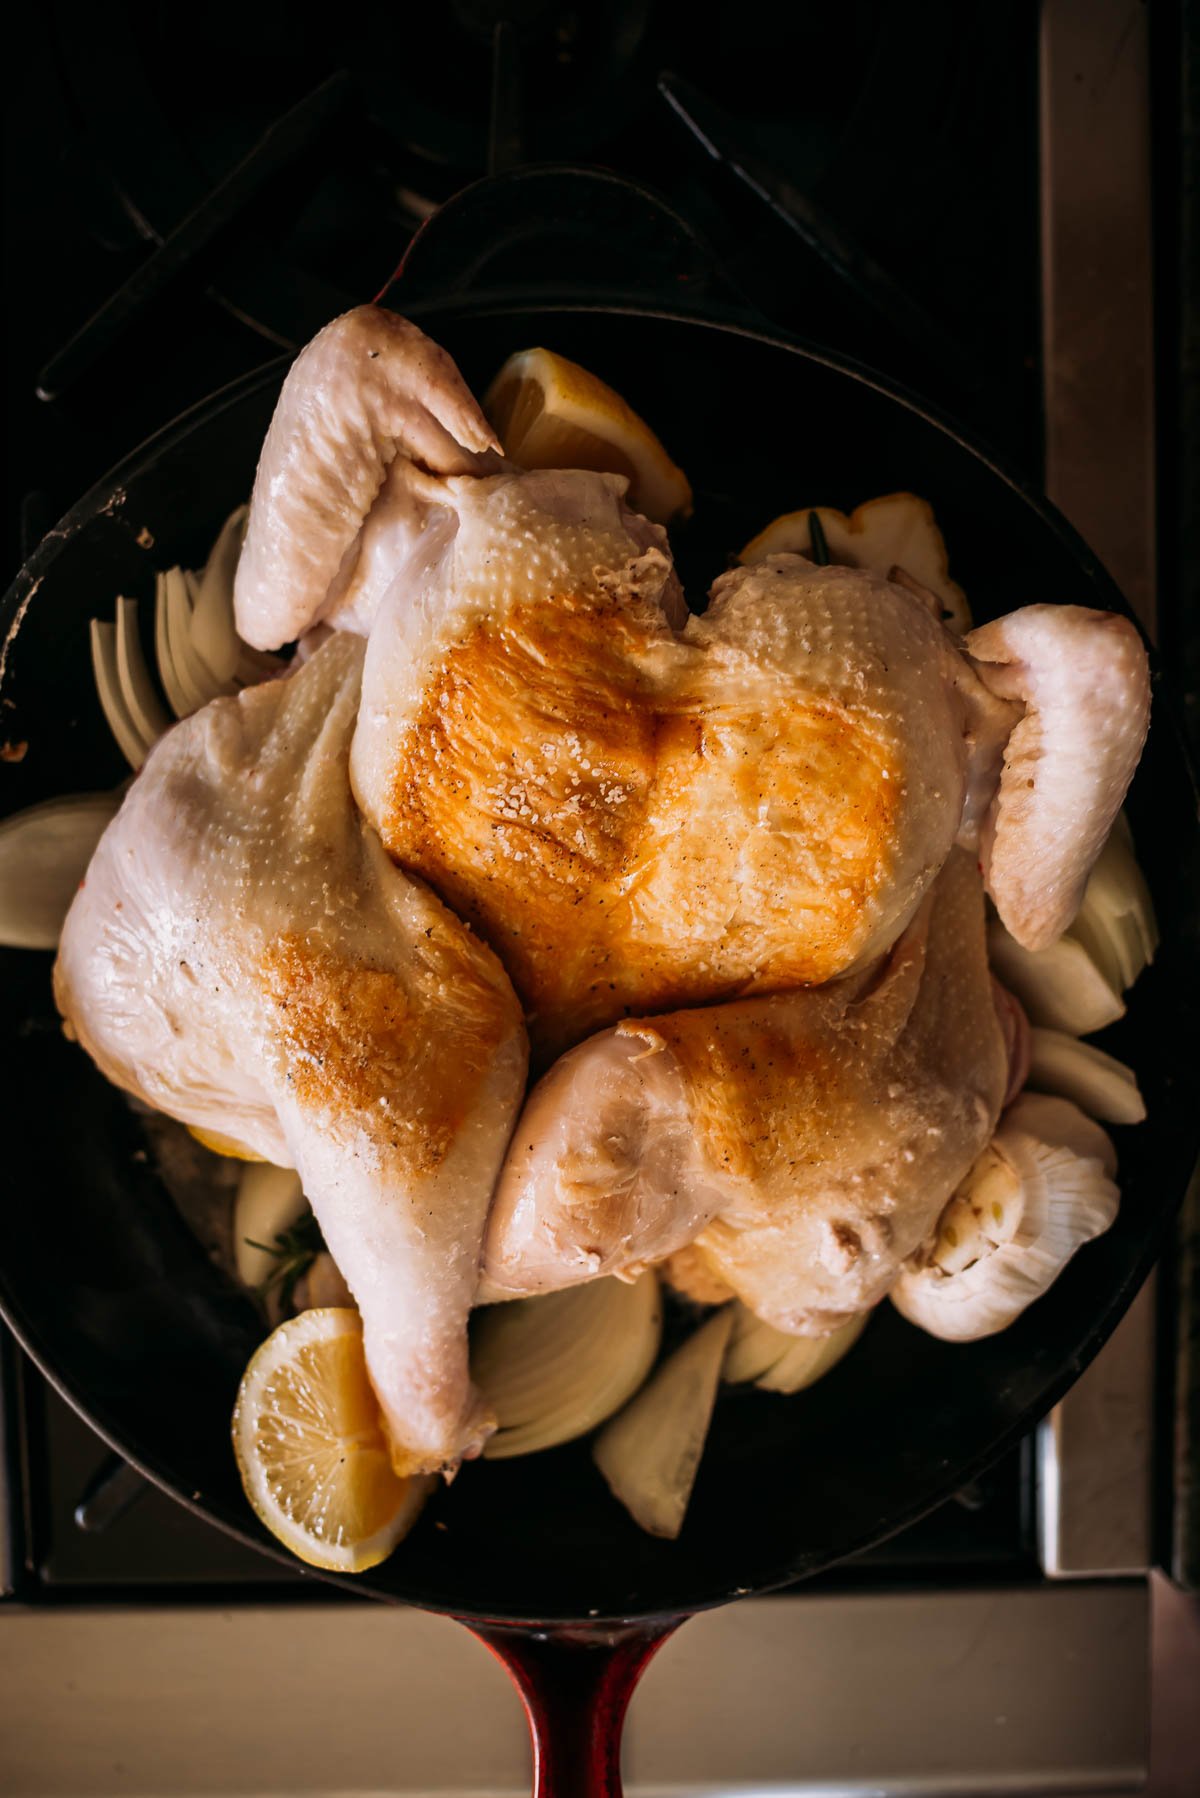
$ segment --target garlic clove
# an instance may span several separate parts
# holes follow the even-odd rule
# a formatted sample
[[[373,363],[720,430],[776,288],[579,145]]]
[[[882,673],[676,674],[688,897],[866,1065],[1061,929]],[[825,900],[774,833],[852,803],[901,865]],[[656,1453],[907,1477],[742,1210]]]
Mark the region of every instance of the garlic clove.
[[[659,1368],[654,1377],[605,1428],[594,1443],[593,1458],[615,1497],[648,1533],[670,1539],[679,1536],[707,1435],[732,1325],[732,1307],[716,1312]]]
[[[1048,1288],[1078,1248],[1108,1228],[1115,1217],[1120,1195],[1111,1177],[1116,1158],[1104,1131],[1064,1099],[1025,1093],[1004,1115],[993,1142],[951,1202],[954,1207],[964,1190],[983,1201],[996,1189],[996,1160],[1005,1163],[1020,1195],[1001,1202],[1001,1218],[990,1217],[984,1202],[978,1205],[981,1253],[965,1267],[939,1265],[938,1250],[905,1268],[891,1293],[892,1303],[912,1322],[946,1341],[973,1341],[1003,1329]]]
[[[64,920],[100,838],[121,804],[124,788],[118,791],[69,795],[15,813],[0,824],[0,945],[17,948],[56,949]]]
[[[552,1293],[490,1306],[476,1314],[471,1353],[471,1376],[495,1413],[498,1427],[483,1449],[485,1458],[498,1459],[540,1451],[582,1436],[618,1411],[643,1384],[658,1353],[663,1323],[658,1277],[649,1270],[633,1280],[604,1278]]]
[[[1117,1059],[1062,1032],[1042,1028],[1031,1031],[1031,1056],[1028,1084],[1036,1092],[1058,1095],[1073,1102],[1088,1115],[1110,1123],[1130,1125],[1143,1121],[1147,1111],[1133,1071]]]
[[[1020,1183],[1014,1169],[994,1145],[989,1143],[942,1212],[930,1259],[945,1275],[959,1274],[993,1249],[1000,1242],[1012,1240],[1024,1211]]]

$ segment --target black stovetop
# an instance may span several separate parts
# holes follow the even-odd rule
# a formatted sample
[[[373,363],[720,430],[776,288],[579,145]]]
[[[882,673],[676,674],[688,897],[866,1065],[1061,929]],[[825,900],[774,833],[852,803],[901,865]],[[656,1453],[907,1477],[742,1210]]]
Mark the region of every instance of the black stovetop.
[[[173,416],[228,381],[302,342],[333,314],[384,289],[422,220],[473,179],[534,164],[595,164],[661,193],[681,223],[711,297],[859,359],[959,412],[1036,481],[1041,467],[1035,6],[956,0],[899,9],[882,0],[799,0],[790,8],[748,0],[704,17],[679,0],[621,0],[595,9],[529,0],[457,0],[442,8],[358,5],[342,27],[326,10],[308,27],[301,10],[210,5],[187,13],[120,0],[98,11],[51,3],[21,15],[8,100],[7,299],[3,556],[9,567],[113,463]],[[78,1529],[73,1514],[108,1451],[6,1341],[2,1370],[10,1574],[27,1598],[289,1592],[301,1583],[149,1489],[99,1531]],[[825,1583],[1025,1578],[1035,1573],[1029,1457],[1022,1451],[962,1498]],[[629,255],[583,222],[569,238],[508,250],[504,279],[568,274],[574,290],[630,285]],[[670,302],[669,254],[637,269],[652,298]],[[752,191],[765,183],[792,200],[790,223]],[[121,1488],[92,1496],[93,1520]]]

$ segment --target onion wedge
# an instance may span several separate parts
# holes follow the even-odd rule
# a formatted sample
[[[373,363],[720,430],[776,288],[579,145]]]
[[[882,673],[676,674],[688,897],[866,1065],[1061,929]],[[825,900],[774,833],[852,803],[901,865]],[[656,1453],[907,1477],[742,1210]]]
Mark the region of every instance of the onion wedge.
[[[222,688],[231,682],[237,670],[244,646],[235,630],[233,612],[233,586],[248,509],[244,504],[227,519],[214,545],[196,588],[190,631],[190,644],[214,681]]]
[[[832,1332],[822,1337],[801,1337],[782,1332],[758,1318],[739,1302],[733,1308],[733,1326],[721,1378],[728,1383],[755,1382],[761,1389],[789,1394],[805,1389],[832,1369],[857,1341],[865,1326],[869,1312],[857,1315]]]
[[[631,1282],[605,1277],[558,1292],[488,1307],[477,1314],[471,1354],[472,1377],[496,1413],[498,1428],[484,1446],[484,1458],[506,1458],[550,1448],[583,1435],[617,1412],[644,1382],[658,1352],[663,1321],[658,1277],[650,1270]]]
[[[16,813],[0,823],[0,945],[27,949],[56,949],[66,914],[102,834],[120,806],[124,788],[114,791],[63,796]]]
[[[1031,1031],[1031,1056],[1028,1086],[1038,1092],[1058,1095],[1073,1102],[1087,1115],[1110,1123],[1132,1125],[1145,1120],[1146,1108],[1133,1071],[1117,1059],[1060,1031],[1036,1028]]]
[[[1079,941],[1069,931],[1048,947],[1034,952],[1019,945],[996,918],[988,926],[988,957],[995,975],[1021,1003],[1031,1023],[1078,1036],[1101,1030],[1125,1014],[1123,999]]]
[[[154,739],[144,735],[129,708],[123,691],[118,669],[116,640],[117,630],[114,623],[93,619],[90,626],[90,636],[93,671],[97,692],[105,718],[121,752],[134,772],[141,768]]]
[[[276,1257],[271,1251],[277,1236],[289,1229],[308,1209],[298,1172],[263,1162],[246,1164],[240,1178],[234,1205],[234,1251],[239,1278],[250,1288],[259,1288],[276,1269]]]
[[[593,1458],[613,1493],[643,1529],[656,1536],[673,1539],[680,1534],[710,1422],[733,1321],[732,1308],[726,1307],[709,1318],[663,1365],[630,1404],[602,1430],[593,1447]]]
[[[131,598],[119,597],[117,603],[115,644],[117,673],[126,707],[148,749],[166,732],[171,722],[156,693],[142,652],[137,623],[137,601]]]
[[[181,569],[172,567],[163,577],[165,595],[166,629],[170,655],[176,678],[187,704],[186,716],[201,708],[222,689],[222,683],[215,681],[193,648],[191,640],[192,603],[187,573]]]
[[[1135,854],[1132,836],[1124,814],[1120,814],[1089,878],[1080,910],[1070,928],[1072,937],[1082,943],[1116,991],[1127,991],[1154,957],[1159,939],[1153,904]]]

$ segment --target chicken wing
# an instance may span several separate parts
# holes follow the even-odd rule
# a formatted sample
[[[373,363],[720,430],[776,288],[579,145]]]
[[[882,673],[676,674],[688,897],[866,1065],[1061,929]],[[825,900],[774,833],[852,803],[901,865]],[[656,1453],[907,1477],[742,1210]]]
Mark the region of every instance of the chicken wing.
[[[466,1319],[475,1293],[483,1228],[494,1179],[524,1087],[527,1048],[518,1005],[498,961],[425,887],[396,869],[354,807],[347,778],[350,741],[358,706],[363,645],[337,635],[292,675],[213,703],[172,730],[156,747],[101,842],[66,921],[55,971],[56,998],[70,1029],[110,1078],[151,1105],[299,1171],[329,1246],[362,1311],[368,1364],[400,1472],[451,1466],[479,1449],[491,1422],[467,1375]]]

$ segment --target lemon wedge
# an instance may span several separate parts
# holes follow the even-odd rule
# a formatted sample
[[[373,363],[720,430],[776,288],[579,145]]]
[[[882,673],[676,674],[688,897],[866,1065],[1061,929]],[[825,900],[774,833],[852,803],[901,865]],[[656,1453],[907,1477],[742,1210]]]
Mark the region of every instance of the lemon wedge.
[[[830,561],[867,570],[888,577],[897,565],[934,594],[941,603],[946,625],[960,635],[971,628],[971,613],[963,589],[950,579],[947,551],[931,505],[916,495],[900,492],[866,501],[848,515],[828,506],[810,508],[779,516],[741,550],[739,560],[746,565],[783,552],[812,556],[812,521],[815,514],[823,532]]]
[[[190,1135],[205,1148],[212,1152],[222,1156],[247,1162],[262,1163],[264,1159],[237,1141],[215,1132],[205,1130],[197,1126],[187,1125],[187,1129]]]
[[[526,468],[581,468],[626,475],[630,479],[629,503],[644,515],[662,524],[691,508],[692,490],[682,470],[674,463],[653,431],[619,394],[585,368],[542,347],[511,355],[498,373],[485,396],[484,409],[509,458]]]
[[[309,1565],[342,1572],[362,1572],[385,1560],[414,1522],[435,1482],[432,1477],[401,1478],[393,1472],[379,1407],[366,1374],[360,1315],[349,1307],[310,1310],[280,1325],[257,1350],[243,1376],[233,1416],[233,1444],[246,1495],[259,1518],[283,1544]]]

